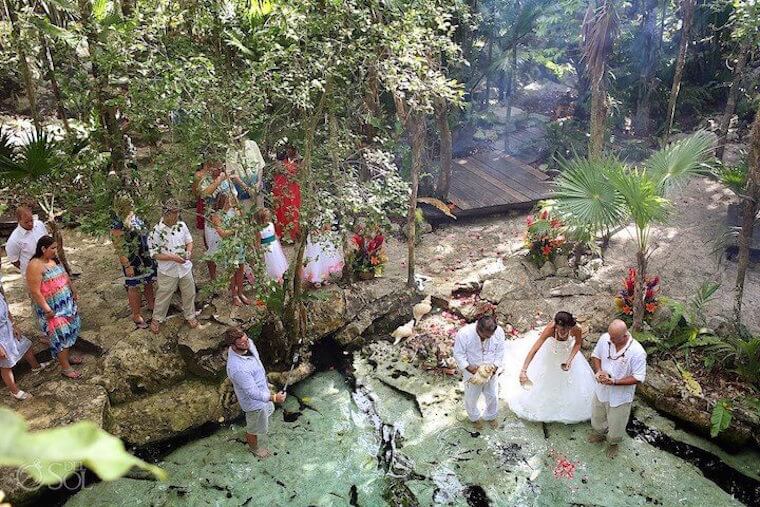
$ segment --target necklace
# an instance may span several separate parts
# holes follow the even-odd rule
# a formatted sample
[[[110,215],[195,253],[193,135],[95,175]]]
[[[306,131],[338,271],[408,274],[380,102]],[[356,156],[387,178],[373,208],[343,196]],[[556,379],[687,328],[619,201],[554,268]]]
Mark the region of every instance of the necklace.
[[[634,341],[629,337],[628,341],[622,352],[616,356],[613,357],[612,349],[613,345],[611,339],[608,343],[608,360],[615,361],[622,358],[625,358],[625,355],[631,346]]]

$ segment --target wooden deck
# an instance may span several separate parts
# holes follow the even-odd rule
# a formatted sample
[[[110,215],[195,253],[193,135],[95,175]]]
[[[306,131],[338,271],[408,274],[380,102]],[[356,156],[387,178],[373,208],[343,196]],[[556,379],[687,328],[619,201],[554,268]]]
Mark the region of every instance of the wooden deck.
[[[551,197],[552,186],[547,175],[500,150],[480,150],[468,158],[454,159],[449,196],[449,200],[457,207],[452,211],[455,215],[464,217],[488,215],[516,209],[530,209],[539,201]]]

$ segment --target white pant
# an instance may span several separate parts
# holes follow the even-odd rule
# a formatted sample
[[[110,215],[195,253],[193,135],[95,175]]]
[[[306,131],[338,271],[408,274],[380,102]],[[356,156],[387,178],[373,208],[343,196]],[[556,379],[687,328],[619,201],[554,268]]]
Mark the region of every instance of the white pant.
[[[486,410],[482,415],[482,419],[488,421],[496,419],[498,411],[498,384],[499,380],[498,375],[494,375],[488,382],[482,385],[476,385],[467,381],[472,375],[465,371],[464,380],[464,402],[468,417],[470,421],[474,422],[481,419],[481,411],[478,407],[478,402],[482,394],[485,398],[486,402]]]

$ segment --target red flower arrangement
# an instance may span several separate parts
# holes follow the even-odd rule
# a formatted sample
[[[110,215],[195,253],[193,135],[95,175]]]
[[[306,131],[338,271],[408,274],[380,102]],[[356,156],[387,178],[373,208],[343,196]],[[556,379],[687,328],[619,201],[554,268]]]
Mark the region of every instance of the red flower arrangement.
[[[525,240],[525,244],[529,251],[529,256],[534,263],[541,267],[546,262],[554,259],[558,250],[566,242],[561,233],[563,224],[559,219],[552,218],[548,210],[544,209],[537,216],[529,215],[526,220],[528,227]]]
[[[618,294],[615,299],[615,303],[618,310],[623,317],[630,317],[633,315],[634,295],[637,278],[637,270],[633,267],[629,268],[627,277],[623,281],[623,288]],[[657,275],[650,277],[645,277],[645,291],[644,295],[645,321],[656,312],[659,307],[659,302],[658,295],[660,279]]]
[[[353,235],[351,243],[352,248],[349,257],[350,265],[355,273],[368,273],[374,276],[382,274],[382,268],[387,260],[384,250],[384,235],[379,232],[373,236],[365,236],[358,233]]]

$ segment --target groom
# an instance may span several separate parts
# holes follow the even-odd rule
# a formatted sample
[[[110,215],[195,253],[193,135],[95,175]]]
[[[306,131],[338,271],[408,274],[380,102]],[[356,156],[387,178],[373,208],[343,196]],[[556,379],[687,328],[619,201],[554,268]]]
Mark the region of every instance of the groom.
[[[616,319],[608,326],[608,332],[601,336],[591,356],[593,368],[597,382],[592,404],[592,412],[591,423],[593,431],[587,440],[592,443],[601,443],[606,439],[608,443],[607,456],[612,459],[617,455],[628,421],[637,383],[645,381],[646,369],[646,353],[643,348],[630,334],[625,323],[621,320]]]
[[[498,325],[494,316],[490,315],[481,318],[475,323],[469,324],[459,330],[455,338],[453,353],[454,358],[463,375],[464,387],[464,402],[468,417],[477,429],[482,429],[481,412],[477,405],[481,395],[485,396],[486,410],[482,417],[494,429],[498,428],[497,416],[498,408],[498,370],[494,372],[488,381],[480,386],[469,381],[478,370],[480,365],[494,365],[500,370],[503,363],[505,347],[505,335],[503,329]]]

